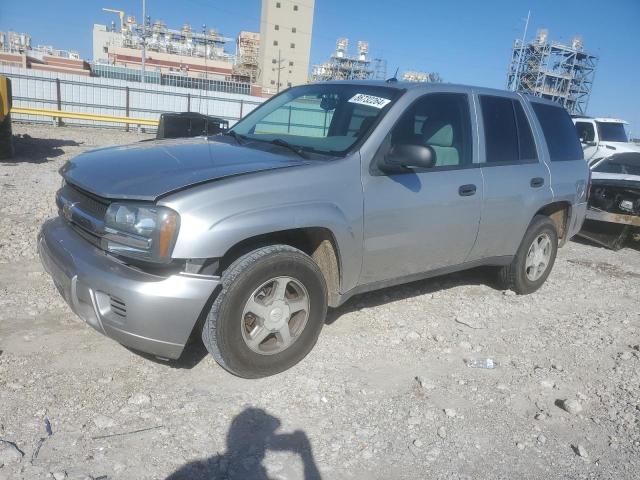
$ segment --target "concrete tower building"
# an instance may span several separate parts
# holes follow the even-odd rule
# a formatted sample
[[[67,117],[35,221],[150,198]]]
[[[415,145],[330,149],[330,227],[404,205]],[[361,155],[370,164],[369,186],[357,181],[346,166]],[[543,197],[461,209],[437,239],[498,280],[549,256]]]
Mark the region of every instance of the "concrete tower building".
[[[262,0],[260,31],[260,68],[261,82],[264,93],[273,94],[287,87],[306,83],[308,79],[310,52],[315,0]]]

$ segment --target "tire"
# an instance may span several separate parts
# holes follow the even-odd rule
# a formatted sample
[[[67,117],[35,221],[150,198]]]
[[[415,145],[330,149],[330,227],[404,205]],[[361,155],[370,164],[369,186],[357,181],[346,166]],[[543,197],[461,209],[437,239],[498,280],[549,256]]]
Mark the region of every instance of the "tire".
[[[558,245],[558,237],[555,225],[549,217],[541,215],[536,215],[529,226],[526,232],[515,256],[510,264],[501,268],[499,271],[500,282],[505,289],[510,289],[519,294],[527,294],[532,293],[539,289],[546,280],[550,273],[553,267],[557,253]],[[538,240],[541,236],[548,239],[550,243],[549,248],[549,257],[544,270],[535,270],[534,267],[527,267],[527,257],[531,248],[533,248],[533,242]],[[536,273],[540,276],[532,279],[531,276],[536,277]]]
[[[310,352],[317,340],[325,320],[327,309],[327,289],[323,275],[315,262],[300,250],[286,245],[275,245],[259,248],[240,257],[226,269],[221,278],[222,288],[213,303],[203,326],[202,336],[205,346],[220,366],[235,375],[245,378],[258,378],[277,374],[297,364]],[[285,298],[292,293],[302,300],[306,299],[308,308],[290,316],[291,320],[280,320],[283,315],[286,319],[288,314],[274,313],[276,297],[278,279],[289,279],[284,282],[284,301],[296,301]],[[278,332],[272,333],[259,345],[247,339],[253,331],[250,325],[262,331],[268,323],[275,321],[286,322],[288,332],[290,322],[298,322],[299,331],[294,335],[295,326],[291,328],[290,343],[286,348]],[[270,304],[261,318],[250,312],[245,313],[251,299],[257,299],[256,290],[261,296],[263,291],[270,292],[264,303]]]

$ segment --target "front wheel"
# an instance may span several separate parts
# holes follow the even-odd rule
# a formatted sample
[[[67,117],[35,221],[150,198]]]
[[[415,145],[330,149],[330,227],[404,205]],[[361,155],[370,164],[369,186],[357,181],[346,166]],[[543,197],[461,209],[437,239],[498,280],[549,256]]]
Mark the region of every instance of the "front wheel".
[[[536,215],[527,230],[517,252],[510,265],[500,268],[500,277],[504,287],[510,289],[519,294],[527,294],[532,293],[541,287],[551,272],[556,257],[558,246],[558,238],[555,225],[549,217],[541,215]]]
[[[257,249],[239,258],[223,273],[221,290],[213,304],[204,325],[202,335],[205,346],[219,364],[233,374],[246,378],[257,378],[271,375],[284,371],[302,360],[314,346],[324,323],[327,309],[327,290],[323,275],[314,261],[300,250],[286,245],[275,245]]]

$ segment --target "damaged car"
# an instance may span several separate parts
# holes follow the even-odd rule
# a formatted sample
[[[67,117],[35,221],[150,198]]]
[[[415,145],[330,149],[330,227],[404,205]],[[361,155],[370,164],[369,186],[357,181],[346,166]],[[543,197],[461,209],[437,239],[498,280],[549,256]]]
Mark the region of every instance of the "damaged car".
[[[592,166],[591,186],[586,219],[580,235],[616,251],[621,248],[630,240],[638,240],[640,236],[640,153],[632,152],[627,152],[612,155],[597,162]]]

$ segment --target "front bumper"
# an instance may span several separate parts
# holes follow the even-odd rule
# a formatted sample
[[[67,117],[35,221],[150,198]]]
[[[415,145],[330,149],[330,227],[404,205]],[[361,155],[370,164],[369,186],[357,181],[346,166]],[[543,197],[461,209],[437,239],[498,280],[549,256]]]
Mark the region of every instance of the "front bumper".
[[[640,227],[640,216],[619,213],[607,212],[590,206],[586,214],[586,218],[590,220],[622,224]]]
[[[74,312],[95,329],[128,347],[162,357],[174,359],[180,356],[192,330],[207,301],[220,282],[218,277],[179,274],[163,277],[147,273],[123,264],[82,238],[62,218],[58,217],[44,223],[38,237],[38,249],[41,260],[61,294]]]

